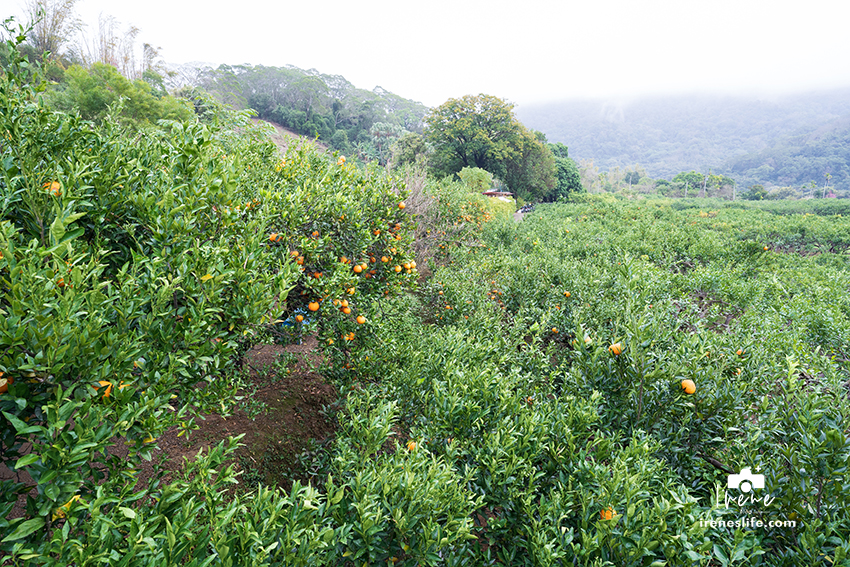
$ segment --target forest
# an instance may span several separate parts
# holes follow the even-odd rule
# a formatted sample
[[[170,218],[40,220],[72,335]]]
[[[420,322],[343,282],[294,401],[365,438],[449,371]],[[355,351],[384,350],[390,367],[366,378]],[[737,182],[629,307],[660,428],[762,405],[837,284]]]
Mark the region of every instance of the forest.
[[[567,143],[575,160],[604,171],[641,168],[650,177],[669,181],[679,172],[693,170],[731,176],[743,190],[752,185],[795,188],[785,196],[811,194],[811,182],[821,189],[825,183],[842,194],[849,190],[848,164],[850,160],[848,118],[850,114],[850,93],[844,89],[775,97],[700,95],[657,96],[625,101],[584,100],[532,105],[518,108],[517,115],[531,127],[541,130],[553,141]]]

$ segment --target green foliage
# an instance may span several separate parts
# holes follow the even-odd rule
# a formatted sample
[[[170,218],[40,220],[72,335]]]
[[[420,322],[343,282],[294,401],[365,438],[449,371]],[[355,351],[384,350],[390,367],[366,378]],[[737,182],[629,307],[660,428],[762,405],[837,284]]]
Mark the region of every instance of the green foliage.
[[[567,146],[561,143],[547,144],[554,157],[555,161],[555,173],[557,181],[554,194],[554,200],[563,198],[567,198],[572,194],[583,192],[584,190],[578,168],[573,160],[569,158]]]
[[[551,201],[557,198],[556,192],[555,160],[551,152],[545,144],[545,136],[539,132],[531,132],[523,128],[518,145],[519,155],[507,162],[504,180],[513,192],[530,201]]]
[[[731,160],[730,167],[731,172],[745,181],[776,185],[790,185],[810,190],[806,193],[821,197],[835,189],[846,192],[850,187],[850,119],[847,115],[816,126],[806,125],[808,132],[778,140],[773,146],[755,153],[751,153]],[[824,182],[825,174],[829,174],[832,178]],[[811,182],[816,187],[808,187]]]
[[[163,122],[160,129],[127,130],[111,121],[99,126],[45,107],[15,69],[27,69],[17,58],[0,79],[0,190],[0,354],[0,370],[6,391],[0,394],[3,465],[32,479],[32,490],[18,480],[3,481],[3,552],[39,564],[91,564],[102,553],[132,558],[141,565],[176,552],[203,557],[216,547],[267,559],[281,535],[268,523],[256,529],[246,524],[224,534],[225,523],[242,505],[225,499],[223,484],[210,482],[210,474],[233,480],[230,470],[210,470],[221,465],[224,452],[187,473],[198,480],[135,492],[133,476],[142,459],[150,460],[161,433],[213,408],[226,414],[233,405],[241,357],[268,325],[313,301],[347,293],[355,307],[366,311],[371,300],[400,291],[415,273],[378,265],[359,276],[339,260],[340,252],[374,265],[368,254],[392,253],[400,263],[410,245],[409,220],[398,205],[405,191],[381,171],[335,162],[302,148],[281,159],[270,140],[247,119],[194,92],[196,107],[203,119]],[[357,324],[328,308],[319,314],[322,336],[338,338]],[[287,505],[279,497],[262,491],[250,502],[270,512],[265,521]],[[325,549],[332,533],[321,527],[294,536],[300,543],[324,535],[304,550]],[[7,517],[19,495],[27,505],[23,517]],[[176,549],[173,537],[156,542],[151,538],[173,530],[182,543]],[[108,542],[107,547],[75,544],[96,537]],[[129,445],[129,455],[119,460],[113,447]],[[288,542],[275,553],[288,558],[293,546]],[[249,546],[262,537],[266,543],[248,553]],[[160,506],[183,505],[181,514]],[[186,529],[174,528],[177,521],[190,523]]]
[[[466,167],[457,173],[462,182],[470,188],[470,190],[482,193],[489,190],[492,186],[493,182],[493,175],[483,169]]]
[[[422,135],[414,132],[408,132],[395,140],[391,148],[391,154],[390,167],[395,168],[415,165],[426,160],[428,156],[428,149]]]
[[[305,71],[291,66],[283,68],[245,65],[222,65],[217,69],[208,71],[203,75],[199,85],[215,95],[219,100],[239,108],[253,108],[262,119],[275,122],[302,135],[328,141],[336,149],[348,155],[355,149],[360,159],[374,159],[386,163],[390,156],[390,148],[394,140],[407,131],[414,132],[421,131],[423,118],[428,110],[420,103],[410,101],[379,88],[371,92],[356,88],[341,76],[319,74],[315,70]]]
[[[467,95],[459,99],[451,99],[431,112],[426,118],[426,139],[435,148],[431,163],[432,171],[438,176],[451,175],[466,167],[483,169],[506,182],[511,191],[526,200],[552,200],[555,187],[555,165],[553,155],[544,144],[546,138],[538,132],[529,131],[514,117],[512,104],[493,96],[483,94],[476,96]]]
[[[433,110],[426,118],[427,127],[426,138],[435,148],[432,167],[437,176],[451,175],[466,167],[474,167],[486,170],[498,177],[504,177],[507,162],[520,156],[523,128],[513,115],[513,105],[496,97],[484,94],[477,96],[468,95],[458,99],[451,99]]]
[[[569,202],[540,205],[520,223],[499,217],[478,190],[486,175],[465,169],[466,182],[426,179],[420,170],[400,169],[401,177],[301,148],[281,156],[261,128],[197,91],[190,93],[198,117],[130,131],[110,122],[99,125],[45,107],[35,95],[21,58],[15,55],[0,80],[0,342],[2,462],[19,476],[0,482],[0,549],[11,564],[46,565],[590,565],[842,565],[850,552],[850,502],[847,380],[850,354],[850,223],[843,202],[730,202],[719,199],[628,201],[620,195],[570,194]],[[324,360],[322,370],[344,394],[335,438],[324,463],[329,474],[314,486],[234,492],[233,438],[199,455],[168,479],[158,473],[146,486],[136,482],[136,471],[171,425],[187,429],[199,411],[232,407],[242,355],[263,333],[311,305]],[[739,501],[740,491],[727,487],[728,474],[749,466],[765,475],[758,501]],[[413,290],[419,246],[431,238],[430,277]],[[795,522],[794,526],[728,527],[709,523],[742,518]],[[124,459],[110,449],[121,442],[129,448]],[[18,498],[26,502],[24,512],[11,515]],[[696,392],[684,391],[683,379],[694,380]],[[568,159],[558,146],[552,159]]]
[[[742,196],[743,199],[753,201],[760,201],[765,199],[767,195],[767,192],[762,185],[757,184],[749,187],[747,191]]]
[[[96,63],[89,69],[75,65],[66,70],[64,77],[66,82],[57,91],[50,94],[49,103],[58,109],[70,113],[78,111],[83,119],[100,122],[106,119],[109,113],[113,119],[118,118],[135,127],[150,125],[161,119],[176,120],[187,120],[192,114],[185,102],[155,91],[149,82],[140,80],[132,82],[123,77],[114,67],[100,63]]]

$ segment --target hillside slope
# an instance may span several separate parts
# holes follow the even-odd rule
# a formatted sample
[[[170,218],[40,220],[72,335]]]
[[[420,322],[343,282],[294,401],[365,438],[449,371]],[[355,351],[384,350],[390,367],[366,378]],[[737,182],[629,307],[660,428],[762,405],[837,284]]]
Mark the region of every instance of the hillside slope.
[[[850,114],[850,88],[823,92],[802,94],[773,99],[724,96],[669,96],[617,102],[600,100],[566,101],[520,107],[517,112],[520,119],[530,127],[544,132],[550,140],[567,144],[575,159],[591,159],[603,169],[641,164],[651,176],[669,178],[679,172],[693,169],[706,171],[710,168],[716,172],[733,173],[729,163],[740,156],[764,151],[787,139]]]
[[[760,152],[733,159],[730,163],[730,172],[745,183],[770,183],[775,185],[801,187],[812,183],[822,190],[826,186],[842,191],[850,190],[850,114],[814,128],[809,132],[781,140],[775,145]]]

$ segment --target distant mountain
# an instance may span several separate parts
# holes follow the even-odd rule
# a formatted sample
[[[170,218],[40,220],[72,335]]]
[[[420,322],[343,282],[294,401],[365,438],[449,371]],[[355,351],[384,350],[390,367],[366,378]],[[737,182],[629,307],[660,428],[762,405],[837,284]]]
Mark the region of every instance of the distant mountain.
[[[669,179],[678,172],[694,170],[727,174],[742,181],[760,180],[769,183],[778,179],[798,180],[789,170],[781,174],[763,169],[756,174],[760,152],[770,152],[781,145],[789,159],[794,153],[793,147],[805,139],[808,145],[827,138],[813,138],[815,130],[822,127],[833,133],[832,124],[850,114],[850,88],[828,91],[768,98],[699,95],[646,98],[629,101],[605,101],[599,100],[567,101],[518,107],[517,115],[524,124],[546,134],[549,141],[565,143],[576,160],[590,159],[603,170],[617,166],[622,168],[640,163],[652,177]],[[836,158],[822,162],[838,171],[849,163],[831,150],[825,150]],[[814,180],[824,180],[823,171]],[[811,162],[815,169],[822,164]]]
[[[819,187],[830,186],[841,192],[850,191],[850,114],[813,128],[805,133],[789,137],[758,153],[748,154],[731,160],[729,166],[732,176],[747,185],[756,183],[783,186],[801,187],[812,182]]]

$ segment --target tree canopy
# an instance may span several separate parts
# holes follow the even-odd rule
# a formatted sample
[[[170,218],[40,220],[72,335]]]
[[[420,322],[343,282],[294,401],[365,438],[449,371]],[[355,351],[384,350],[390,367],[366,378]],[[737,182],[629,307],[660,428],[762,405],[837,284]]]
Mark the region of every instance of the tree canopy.
[[[528,200],[553,200],[556,184],[554,156],[546,145],[543,134],[529,130],[515,118],[512,104],[495,96],[481,94],[476,96],[469,95],[456,99],[450,99],[426,116],[426,140],[435,148],[431,164],[433,173],[444,176],[455,174],[465,168],[479,168],[487,171],[506,182],[509,188],[519,196]]]

